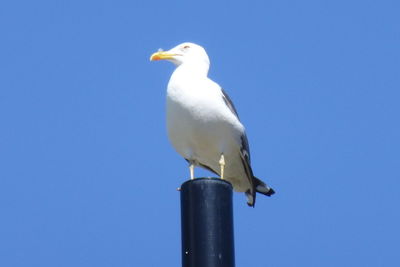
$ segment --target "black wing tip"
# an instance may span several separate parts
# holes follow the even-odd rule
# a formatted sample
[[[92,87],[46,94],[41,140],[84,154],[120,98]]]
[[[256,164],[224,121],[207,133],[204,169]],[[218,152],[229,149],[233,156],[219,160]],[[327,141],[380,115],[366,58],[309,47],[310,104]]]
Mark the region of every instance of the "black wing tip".
[[[260,193],[269,197],[275,194],[275,190],[274,190],[268,186],[262,181],[259,179],[255,177],[253,177],[254,186],[256,191],[256,192]]]
[[[258,192],[261,193],[269,197],[273,195],[274,193],[275,195],[275,191],[271,188],[269,188],[268,192],[264,193],[262,192]]]
[[[253,207],[254,208],[255,207],[255,203],[251,203],[247,202],[247,204],[249,207]]]
[[[247,205],[254,208],[255,207],[256,197],[255,193],[253,194],[249,191],[246,192],[247,200]],[[265,195],[269,197],[276,193],[275,192],[272,188],[266,187],[262,187],[262,189],[261,190],[257,190],[257,187],[255,192]]]
[[[254,207],[255,205],[256,195],[254,191],[252,192],[249,190],[248,189],[245,193],[245,194],[247,198],[247,205],[250,207]]]
[[[270,197],[274,194],[275,194],[275,192],[272,188],[266,187],[256,187],[256,192],[267,196]]]

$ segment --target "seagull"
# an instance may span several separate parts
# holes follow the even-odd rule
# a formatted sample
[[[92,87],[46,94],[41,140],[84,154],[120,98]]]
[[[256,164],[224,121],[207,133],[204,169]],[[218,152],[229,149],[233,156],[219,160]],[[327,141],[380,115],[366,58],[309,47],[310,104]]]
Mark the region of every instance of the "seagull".
[[[275,193],[273,189],[268,186],[262,181],[254,176],[250,162],[250,153],[248,141],[244,127],[240,121],[235,106],[225,91],[215,82],[208,78],[208,73],[210,62],[208,55],[202,46],[193,43],[185,42],[167,51],[160,50],[151,55],[150,61],[166,60],[175,64],[176,68],[170,78],[167,88],[167,103],[166,107],[167,117],[167,130],[169,139],[175,149],[189,164],[190,178],[194,180],[194,168],[198,166],[206,169],[218,175],[232,184],[234,190],[238,192],[244,192],[247,198],[247,204],[254,207],[256,198],[256,192],[269,196]]]

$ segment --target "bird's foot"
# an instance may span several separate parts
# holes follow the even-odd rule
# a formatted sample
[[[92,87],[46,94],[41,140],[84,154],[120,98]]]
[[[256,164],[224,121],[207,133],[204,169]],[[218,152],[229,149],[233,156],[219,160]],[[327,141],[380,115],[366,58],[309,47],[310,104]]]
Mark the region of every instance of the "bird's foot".
[[[194,178],[194,164],[192,163],[191,162],[189,167],[190,173],[190,179],[193,180]]]
[[[219,161],[220,167],[220,178],[223,179],[224,179],[224,173],[225,161],[224,156],[222,153]]]

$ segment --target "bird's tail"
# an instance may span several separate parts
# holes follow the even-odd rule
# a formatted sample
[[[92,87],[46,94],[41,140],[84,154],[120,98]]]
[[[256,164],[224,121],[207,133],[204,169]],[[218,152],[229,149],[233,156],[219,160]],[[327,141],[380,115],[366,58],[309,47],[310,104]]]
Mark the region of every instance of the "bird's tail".
[[[249,189],[246,193],[247,199],[247,203],[249,206],[254,207],[256,198],[256,192],[260,193],[264,195],[269,196],[273,195],[275,192],[275,191],[264,183],[264,182],[257,178],[253,176],[253,184],[254,188],[251,192]]]

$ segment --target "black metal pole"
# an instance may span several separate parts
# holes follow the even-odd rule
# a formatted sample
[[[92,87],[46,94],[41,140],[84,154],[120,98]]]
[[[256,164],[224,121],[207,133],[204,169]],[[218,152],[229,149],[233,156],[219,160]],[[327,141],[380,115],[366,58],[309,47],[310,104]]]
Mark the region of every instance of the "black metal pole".
[[[217,178],[199,178],[183,183],[181,187],[181,216],[182,238],[182,267],[234,267],[234,248],[232,194],[232,187],[230,183],[224,180]]]

